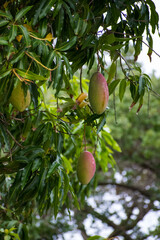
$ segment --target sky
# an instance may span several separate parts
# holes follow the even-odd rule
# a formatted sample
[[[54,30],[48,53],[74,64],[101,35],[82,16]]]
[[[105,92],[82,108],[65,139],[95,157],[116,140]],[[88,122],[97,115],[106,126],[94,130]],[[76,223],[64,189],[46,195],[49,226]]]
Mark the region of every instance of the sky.
[[[155,71],[155,75],[158,77],[160,77],[160,57],[158,57],[153,51],[152,56],[152,61],[150,62],[148,55],[147,57],[148,47],[143,44],[143,50],[139,57],[138,58],[138,62],[142,63],[142,69],[143,69],[145,73],[150,74],[154,71]],[[157,30],[153,37],[153,48],[160,56],[160,36],[159,38],[158,33]],[[154,0],[154,1],[156,8],[157,11],[160,17],[160,0]],[[146,39],[144,37],[144,41],[147,43]],[[159,31],[160,33],[160,28]]]

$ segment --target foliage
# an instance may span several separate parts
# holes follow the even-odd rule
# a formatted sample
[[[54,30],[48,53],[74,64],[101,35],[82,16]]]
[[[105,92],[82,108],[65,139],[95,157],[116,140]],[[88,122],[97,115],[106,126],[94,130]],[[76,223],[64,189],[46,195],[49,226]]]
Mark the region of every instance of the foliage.
[[[150,28],[153,34],[158,27],[158,18],[153,1],[149,0],[145,1],[102,1],[100,5],[97,1],[69,1],[42,0],[22,1],[24,0],[8,1],[1,0],[0,9],[0,131],[0,185],[1,189],[0,202],[1,211],[0,211],[1,236],[5,239],[19,238],[14,233],[16,227],[21,239],[28,239],[28,233],[26,224],[32,220],[32,215],[37,214],[41,216],[47,213],[52,207],[55,218],[63,205],[69,209],[74,205],[79,208],[78,197],[82,203],[85,197],[89,192],[91,185],[96,185],[96,176],[89,185],[82,187],[78,182],[75,170],[77,159],[84,145],[91,151],[94,152],[97,163],[97,170],[100,166],[103,171],[107,171],[109,162],[114,167],[115,161],[112,155],[114,150],[120,151],[120,148],[106,128],[107,109],[102,115],[93,114],[88,102],[84,101],[87,105],[81,109],[76,100],[82,91],[88,92],[88,81],[82,78],[82,69],[78,78],[73,75],[85,65],[89,73],[93,69],[93,64],[97,62],[97,69],[107,76],[111,96],[115,89],[120,83],[120,91],[119,96],[122,100],[127,85],[129,85],[132,99],[131,107],[139,101],[138,112],[142,104],[144,93],[152,88],[149,76],[143,74],[138,67],[136,75],[126,61],[125,69],[121,65],[124,75],[123,79],[117,79],[116,74],[117,65],[116,60],[125,61],[123,56],[122,49],[127,53],[130,41],[132,42],[135,50],[134,56],[136,60],[141,51],[143,41],[142,34],[146,29],[149,48],[148,55],[152,55],[152,38]],[[23,82],[22,86],[25,94],[30,91],[32,100],[31,105],[22,113],[16,111],[10,103],[10,96],[18,81]],[[112,62],[110,67],[107,71],[105,60],[105,52],[109,53]],[[45,95],[52,94],[51,101],[46,100]],[[4,231],[8,228],[9,234]]]

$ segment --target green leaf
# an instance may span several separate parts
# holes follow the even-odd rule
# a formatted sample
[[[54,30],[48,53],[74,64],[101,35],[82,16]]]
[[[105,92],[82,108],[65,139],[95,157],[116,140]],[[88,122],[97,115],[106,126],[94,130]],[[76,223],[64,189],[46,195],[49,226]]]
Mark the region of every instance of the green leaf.
[[[139,78],[139,95],[144,95],[145,91],[145,78],[141,75]]]
[[[64,12],[63,8],[61,8],[58,15],[56,19],[57,31],[56,30],[57,37],[60,37],[62,30],[64,22]]]
[[[15,54],[14,55],[10,62],[12,63],[10,64],[13,64],[17,62],[21,59],[22,59],[25,53],[26,52],[24,52],[26,48],[22,48],[21,51],[19,48],[19,51]]]
[[[22,25],[18,25],[18,26],[20,29],[22,33],[22,35],[23,35],[27,46],[31,45],[30,44],[30,39],[29,34],[27,28]]]
[[[109,91],[109,95],[111,95],[112,94],[119,83],[120,81],[120,79],[117,79],[113,81],[108,85]]]
[[[7,20],[3,19],[1,20],[0,21],[0,27],[2,27],[8,24],[10,22]]]
[[[80,208],[78,200],[76,194],[75,195],[74,190],[70,182],[69,187],[69,189],[73,198],[74,201],[74,205],[78,208],[76,209],[80,210]]]
[[[3,137],[5,143],[7,147],[7,150],[11,149],[10,148],[10,144],[7,133],[6,134],[6,129],[5,128],[1,123],[0,121],[0,127],[1,133]]]
[[[72,46],[73,48],[73,46],[76,42],[77,41],[77,37],[75,36],[71,38],[68,42],[64,43],[60,46],[59,45],[58,49],[55,50],[62,51],[66,51],[70,49]]]
[[[0,37],[0,45],[8,45],[8,40],[7,42],[6,38],[2,37]]]
[[[11,28],[9,39],[9,42],[11,42],[16,38],[17,34],[17,26],[16,25],[12,25]]]
[[[19,11],[15,17],[15,21],[17,21],[23,17],[33,6],[28,6],[24,8],[23,8]]]
[[[100,121],[97,128],[97,134],[101,131],[106,122],[106,117],[104,113],[100,119]]]
[[[46,66],[46,67],[50,68],[53,63],[54,59],[56,55],[56,51],[54,50],[52,51],[50,51],[50,52],[47,59]]]
[[[110,67],[108,78],[107,83],[109,84],[113,79],[115,75],[116,71],[116,63],[114,62],[113,61]]]
[[[26,169],[25,167],[23,172],[22,179],[22,183],[21,181],[22,189],[23,189],[27,182],[31,172],[32,168],[32,162],[31,162],[27,165]]]
[[[121,80],[119,88],[119,98],[121,102],[122,100],[123,99],[126,88],[126,79],[122,79],[124,80]]]
[[[0,70],[0,79],[4,78],[5,77],[11,73],[9,72],[13,71],[11,69],[9,70],[1,72]]]
[[[55,18],[59,12],[61,8],[62,4],[61,0],[60,2],[59,0],[55,7],[53,11],[53,18]]]
[[[10,12],[8,11],[4,12],[0,10],[0,16],[4,17],[10,20],[14,19],[13,18]]]
[[[17,69],[16,67],[15,71],[16,69],[16,73],[18,73],[21,77],[26,78],[30,80],[34,80],[45,81],[47,80],[47,78],[37,74],[33,73],[33,72],[21,69]]]
[[[58,158],[56,161],[54,161],[50,167],[49,172],[48,170],[47,178],[49,178],[53,173],[54,175],[55,171],[57,171],[57,170],[60,165],[59,160],[58,162]]]
[[[66,200],[67,194],[69,190],[69,182],[70,180],[68,175],[64,170],[63,172],[64,184],[63,195],[63,199],[62,204],[64,204]]]
[[[105,240],[106,239],[107,240],[107,239],[97,235],[87,238],[87,240]],[[109,239],[108,240],[109,240]]]
[[[39,19],[41,19],[46,16],[49,11],[50,11],[53,6],[53,4],[57,1],[55,0],[49,0],[51,1],[47,1],[46,4],[43,8],[40,14],[39,15]]]
[[[59,175],[57,178],[56,176],[55,182],[55,186],[53,192],[54,190],[54,201],[53,199],[54,205],[54,215],[56,219],[58,213],[60,201],[59,200],[59,196],[60,192],[59,191],[59,182],[60,184],[59,178],[60,180]]]

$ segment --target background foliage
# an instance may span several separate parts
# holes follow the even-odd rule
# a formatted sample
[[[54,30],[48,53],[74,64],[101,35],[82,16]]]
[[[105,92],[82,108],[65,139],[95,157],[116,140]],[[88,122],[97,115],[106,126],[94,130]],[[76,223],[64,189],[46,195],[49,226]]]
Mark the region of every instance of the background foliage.
[[[101,116],[93,114],[86,99],[87,106],[80,108],[76,101],[81,91],[88,92],[88,80],[83,77],[82,66],[86,68],[90,78],[96,63],[96,69],[102,72],[106,77],[109,87],[110,97],[115,95],[114,90],[119,88],[119,100],[123,99],[125,92],[128,87],[131,94],[129,100],[131,109],[138,102],[137,113],[142,108],[145,92],[153,92],[150,77],[143,73],[139,67],[129,61],[125,56],[129,50],[129,43],[132,42],[134,49],[134,60],[136,60],[142,49],[144,30],[147,34],[148,55],[151,59],[153,39],[152,35],[158,27],[158,16],[156,12],[154,3],[150,0],[144,1],[104,1],[100,4],[96,1],[72,1],[68,0],[62,1],[49,0],[35,1],[1,1],[0,8],[0,128],[0,145],[1,149],[0,158],[0,209],[1,236],[7,239],[29,239],[27,224],[32,221],[32,216],[37,215],[42,217],[49,212],[56,217],[59,211],[65,208],[70,209],[74,207],[80,208],[79,204],[84,202],[85,196],[89,195],[92,187],[97,185],[98,173],[89,185],[83,186],[79,184],[76,174],[76,162],[80,153],[85,145],[95,156],[98,170],[107,171],[109,166],[115,167],[115,161],[113,157],[113,151],[121,151],[119,146],[108,131],[106,119],[109,114],[107,109]],[[11,92],[18,82],[21,81],[25,92],[29,89],[32,99],[31,105],[23,112],[17,112],[10,103]],[[112,62],[108,68],[105,57],[107,53]],[[122,74],[118,77],[117,72],[120,65]],[[80,76],[73,75],[80,70]],[[147,136],[142,145],[147,143]],[[146,149],[145,158],[149,156]],[[152,136],[152,131],[150,131],[148,136]]]

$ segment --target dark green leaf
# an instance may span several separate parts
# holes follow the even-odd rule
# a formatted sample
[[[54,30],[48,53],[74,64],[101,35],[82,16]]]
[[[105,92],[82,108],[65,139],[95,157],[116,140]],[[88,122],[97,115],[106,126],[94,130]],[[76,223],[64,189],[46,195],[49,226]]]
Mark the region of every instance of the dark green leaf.
[[[121,81],[118,79],[113,81],[108,85],[109,91],[109,95],[111,95],[112,94],[119,83]]]
[[[9,39],[9,42],[11,42],[16,38],[17,34],[17,26],[16,25],[12,25],[11,28]]]
[[[33,6],[28,6],[24,8],[23,8],[19,11],[15,17],[15,21],[17,21],[25,15]]]
[[[48,178],[57,171],[57,170],[60,165],[59,160],[58,162],[58,158],[56,161],[54,161],[50,167],[49,172],[48,170],[47,178]]]
[[[123,99],[126,88],[126,79],[122,79],[124,80],[121,80],[119,88],[119,98],[121,102],[122,100]]]
[[[12,63],[10,64],[13,64],[17,62],[21,59],[23,58],[24,54],[25,48],[23,48],[20,50],[15,54],[14,55],[10,62]]]
[[[13,71],[11,69],[9,70],[1,72],[0,70],[0,79],[4,78],[5,77],[11,73],[9,72]]]
[[[0,21],[0,27],[2,27],[8,24],[10,22],[7,20],[3,19],[1,20]]]
[[[139,78],[139,95],[144,95],[145,89],[145,78],[141,75]]]
[[[30,43],[30,39],[29,34],[27,28],[22,25],[18,25],[18,26],[20,29],[22,33],[22,35],[23,35],[27,46],[29,46]]]
[[[0,45],[8,45],[8,41],[3,37],[0,37]]]
[[[52,6],[53,8],[53,4],[57,1],[55,0],[49,0],[51,1],[47,1],[40,14],[39,15],[39,19],[41,19],[47,15],[47,14],[51,9]]]
[[[7,12],[9,11],[4,12],[0,10],[0,16],[4,17],[10,20],[14,19],[13,18],[10,12]]]
[[[75,36],[71,38],[68,42],[64,43],[60,46],[59,46],[57,50],[62,51],[66,51],[72,47],[73,47],[73,44],[74,46],[77,40],[77,37]]]

